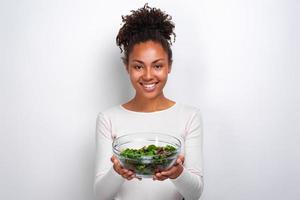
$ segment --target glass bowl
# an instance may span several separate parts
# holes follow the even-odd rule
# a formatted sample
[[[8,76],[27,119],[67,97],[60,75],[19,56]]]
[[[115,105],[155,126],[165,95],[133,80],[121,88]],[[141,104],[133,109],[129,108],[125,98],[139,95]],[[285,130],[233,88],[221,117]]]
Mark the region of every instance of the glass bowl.
[[[142,178],[150,178],[157,172],[165,170],[171,167],[175,162],[181,150],[181,142],[178,138],[164,133],[142,132],[140,133],[135,133],[123,135],[113,140],[112,147],[113,153],[117,158],[122,166],[127,169],[131,170],[135,173],[137,177]]]

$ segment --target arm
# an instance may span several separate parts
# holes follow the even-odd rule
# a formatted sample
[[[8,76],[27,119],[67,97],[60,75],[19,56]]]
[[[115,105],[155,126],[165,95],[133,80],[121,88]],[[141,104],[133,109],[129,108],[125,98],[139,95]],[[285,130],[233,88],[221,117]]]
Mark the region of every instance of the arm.
[[[115,172],[110,161],[112,153],[112,140],[113,140],[111,132],[112,132],[110,123],[101,112],[97,117],[96,130],[96,149],[95,168],[94,191],[95,194],[98,199],[109,200],[113,199],[113,198],[117,193],[119,189],[124,182],[124,179]]]
[[[186,135],[184,144],[185,148],[185,157],[184,168],[182,172],[178,177],[174,179],[170,179],[174,184],[183,197],[187,200],[198,200],[202,194],[203,188],[202,156],[202,141],[203,137],[202,132],[202,125],[201,116],[198,110],[191,118],[188,123],[186,127]]]

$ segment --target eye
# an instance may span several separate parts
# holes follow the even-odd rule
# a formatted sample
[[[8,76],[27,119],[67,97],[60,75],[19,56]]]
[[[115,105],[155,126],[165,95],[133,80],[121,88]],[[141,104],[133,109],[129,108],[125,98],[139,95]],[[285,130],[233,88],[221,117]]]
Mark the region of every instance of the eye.
[[[154,68],[158,70],[162,68],[162,65],[160,64],[156,64],[155,63]]]
[[[134,69],[139,70],[140,70],[144,67],[141,65],[134,65]]]

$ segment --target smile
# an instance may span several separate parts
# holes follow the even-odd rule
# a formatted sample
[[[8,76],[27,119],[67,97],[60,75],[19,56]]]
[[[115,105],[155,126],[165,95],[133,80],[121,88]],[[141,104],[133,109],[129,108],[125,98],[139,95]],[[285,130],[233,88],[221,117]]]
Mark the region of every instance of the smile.
[[[148,84],[144,83],[139,83],[143,86],[144,90],[148,91],[146,92],[150,92],[154,91],[158,82],[154,83],[146,83]]]

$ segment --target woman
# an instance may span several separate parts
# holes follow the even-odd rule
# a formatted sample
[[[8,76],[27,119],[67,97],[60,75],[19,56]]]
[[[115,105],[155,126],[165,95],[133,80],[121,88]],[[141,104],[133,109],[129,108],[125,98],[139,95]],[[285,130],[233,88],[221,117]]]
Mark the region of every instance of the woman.
[[[192,200],[199,199],[203,189],[202,152],[202,128],[199,110],[195,107],[184,105],[169,99],[164,96],[163,89],[165,85],[172,66],[171,36],[175,36],[173,30],[175,26],[171,20],[172,17],[159,9],[149,7],[147,4],[145,6],[122,18],[124,23],[116,38],[117,44],[124,53],[123,61],[135,91],[135,96],[129,101],[121,105],[116,106],[99,113],[97,118],[96,135],[96,170],[94,188],[97,199],[105,199],[137,200],[144,199],[167,200],[174,200],[179,199]],[[155,174],[152,179],[138,179],[133,172],[122,167],[116,157],[112,156],[111,146],[114,138],[127,133],[144,131],[166,132],[173,135],[181,139],[184,147],[182,153],[178,158],[176,164],[166,171],[162,171]]]

